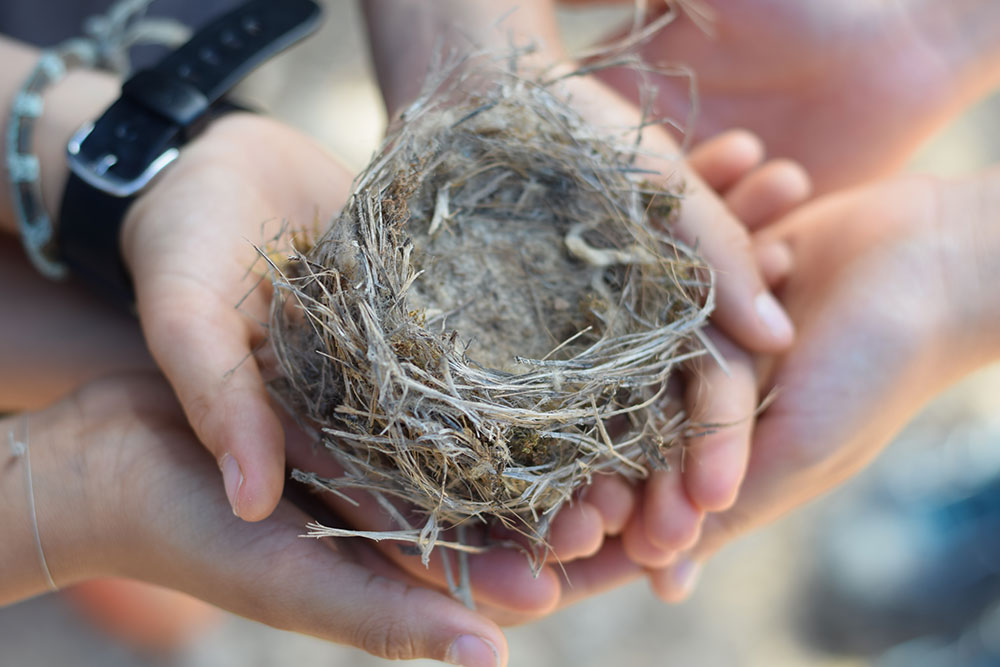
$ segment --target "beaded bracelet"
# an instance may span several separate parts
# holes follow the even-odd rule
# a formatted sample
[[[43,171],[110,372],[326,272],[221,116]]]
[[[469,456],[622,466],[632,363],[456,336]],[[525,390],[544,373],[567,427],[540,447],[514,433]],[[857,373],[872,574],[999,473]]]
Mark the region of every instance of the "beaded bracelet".
[[[43,52],[38,62],[16,95],[11,108],[7,133],[7,165],[14,208],[23,244],[28,257],[39,272],[51,279],[63,279],[67,273],[67,267],[56,256],[53,240],[54,232],[52,222],[42,203],[39,159],[30,151],[34,128],[44,109],[42,94],[46,88],[61,80],[70,69],[81,66],[93,67],[97,62],[97,49],[92,41],[84,39],[73,39],[57,48]]]
[[[53,223],[43,204],[40,180],[40,162],[31,149],[34,128],[44,109],[43,94],[46,89],[59,81],[71,70],[78,67],[99,67],[126,74],[128,67],[127,50],[135,44],[150,43],[174,46],[188,39],[189,29],[171,19],[148,19],[143,16],[151,0],[120,0],[106,14],[89,18],[83,27],[88,36],[70,39],[57,47],[43,51],[38,62],[14,97],[9,116],[6,140],[6,160],[15,215],[26,254],[37,270],[46,277],[55,280],[64,278],[68,272],[66,265],[59,259],[54,240],[55,235]]]

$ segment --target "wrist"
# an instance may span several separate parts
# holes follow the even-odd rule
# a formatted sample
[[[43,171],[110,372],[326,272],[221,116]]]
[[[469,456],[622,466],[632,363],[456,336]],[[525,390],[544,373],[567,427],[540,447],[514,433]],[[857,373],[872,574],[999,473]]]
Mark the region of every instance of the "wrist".
[[[995,287],[1000,283],[1000,169],[993,169],[974,179],[973,186],[977,193],[974,224],[969,230],[969,241],[973,254],[971,268],[974,272],[975,295],[982,305],[979,329],[982,333],[984,354],[987,361],[1000,360],[1000,298]]]
[[[3,528],[3,548],[0,552],[0,569],[5,575],[0,581],[0,606],[18,601],[43,592],[46,587],[44,572],[38,554],[32,524],[31,504],[29,498],[27,460],[21,447],[25,441],[23,416],[15,415],[0,420],[0,437],[4,442],[0,444],[0,524]]]
[[[116,95],[117,83],[113,76],[93,70],[79,69],[72,72],[43,93],[44,108],[34,133],[34,141],[30,149],[39,159],[44,205],[51,218],[55,218],[68,170],[66,155],[66,145],[71,135],[84,123],[91,120]],[[4,63],[4,72],[0,82],[0,99],[3,103],[3,126],[7,128],[9,110],[17,93],[42,55],[38,49],[0,37],[0,58]],[[9,175],[5,159],[0,161],[0,175],[4,184],[0,189],[0,228],[12,234],[18,233],[13,203],[10,198]],[[6,132],[2,139],[6,150]]]
[[[71,72],[44,95],[45,109],[39,121],[35,150],[41,165],[42,198],[45,208],[58,226],[58,214],[69,171],[66,155],[68,141],[75,132],[86,123],[94,120],[118,96],[120,81],[113,75],[95,70],[80,69]]]
[[[944,330],[945,343],[951,354],[966,358],[969,366],[973,368],[1000,359],[1000,298],[996,291],[1000,276],[1000,169],[993,169],[969,178],[941,183],[937,221],[943,282],[948,286],[948,308]]]
[[[31,446],[39,529],[48,565],[57,584],[62,587],[87,579],[106,576],[123,576],[132,562],[143,557],[139,551],[145,486],[154,484],[157,472],[144,465],[142,436],[144,428],[154,428],[158,420],[158,410],[144,405],[140,387],[122,379],[93,381],[50,408],[31,415]]]
[[[3,500],[5,544],[2,566],[7,577],[0,588],[0,605],[43,593],[50,586],[48,576],[60,587],[104,573],[103,565],[108,559],[107,533],[94,508],[113,486],[101,478],[102,468],[85,445],[88,434],[75,404],[65,401],[44,411],[13,416],[0,421],[0,434],[19,445],[20,452],[2,469],[0,495]]]
[[[368,0],[363,4],[373,59],[388,116],[392,116],[417,96],[436,56],[446,56],[452,49],[462,53],[480,49],[502,54],[512,46],[535,46],[535,51],[521,64],[542,67],[564,60],[567,56],[559,34],[553,0],[536,0],[527,3],[508,0],[443,0],[432,2],[417,0]]]

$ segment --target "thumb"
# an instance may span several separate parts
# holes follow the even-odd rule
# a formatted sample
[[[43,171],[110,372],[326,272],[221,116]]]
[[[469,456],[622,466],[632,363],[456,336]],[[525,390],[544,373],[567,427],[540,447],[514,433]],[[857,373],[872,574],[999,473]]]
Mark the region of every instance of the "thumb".
[[[188,523],[171,535],[173,566],[155,565],[165,573],[158,583],[177,588],[237,614],[283,630],[294,631],[359,648],[375,656],[393,660],[427,658],[470,667],[496,667],[507,663],[507,649],[504,635],[497,625],[442,593],[413,585],[400,573],[393,572],[388,563],[371,563],[379,557],[366,545],[359,545],[363,563],[351,561],[327,541],[320,542],[298,536],[309,517],[283,503],[269,520],[252,524],[241,521],[217,504],[200,506],[199,512],[209,520]],[[376,569],[393,575],[378,574]]]
[[[280,422],[270,404],[266,388],[255,360],[251,354],[251,335],[248,324],[232,302],[227,302],[202,285],[180,281],[170,284],[160,280],[147,285],[137,281],[141,320],[152,354],[175,390],[188,420],[199,439],[212,454],[223,477],[224,486],[232,512],[244,520],[255,521],[265,518],[277,505],[284,484],[284,437]]]
[[[414,585],[413,580],[386,561],[366,542],[304,539],[301,535],[310,517],[283,500],[272,515],[260,522],[248,523],[234,516],[225,503],[220,486],[210,481],[215,468],[192,439],[166,435],[143,458],[156,474],[144,475],[143,500],[116,540],[121,545],[115,574],[141,579],[182,591],[237,614],[280,629],[302,633],[358,648],[387,659],[428,658],[471,667],[495,667],[507,663],[507,649],[504,635],[496,624],[440,592]]]

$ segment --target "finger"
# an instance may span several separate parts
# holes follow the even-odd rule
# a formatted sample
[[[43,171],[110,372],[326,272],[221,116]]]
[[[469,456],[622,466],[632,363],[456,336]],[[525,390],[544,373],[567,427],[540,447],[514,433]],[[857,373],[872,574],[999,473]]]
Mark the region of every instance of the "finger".
[[[636,166],[662,175],[662,186],[670,191],[682,190],[684,194],[678,219],[670,224],[670,231],[691,247],[695,248],[715,273],[716,285],[714,321],[739,344],[757,352],[775,352],[788,348],[794,337],[794,328],[783,308],[768,290],[754,260],[748,232],[725,207],[709,186],[687,167],[687,163],[666,162],[653,156],[657,154],[663,156],[676,154],[676,147],[667,133],[657,128],[646,128],[642,133],[644,155],[636,160]],[[585,117],[596,124],[611,126],[634,126],[638,119],[634,107],[594,80],[583,78],[570,82],[577,107],[585,110]]]
[[[702,567],[700,563],[686,556],[681,556],[673,563],[667,567],[649,572],[649,579],[652,590],[657,597],[668,603],[678,603],[687,599],[695,589],[700,576]]]
[[[749,233],[722,204],[707,192],[708,186],[698,181],[691,175],[685,184],[690,193],[682,203],[680,216],[672,229],[680,239],[696,249],[712,269],[716,278],[715,309],[712,318],[714,323],[735,341],[749,349],[760,352],[775,352],[786,348],[794,339],[794,328],[783,308],[768,290],[754,258]]]
[[[598,509],[588,502],[579,500],[570,505],[564,506],[552,520],[547,540],[552,550],[552,557],[562,564],[576,559],[591,556],[599,550],[603,542],[604,532],[604,522]]]
[[[730,211],[750,230],[754,231],[777,220],[790,210],[808,199],[811,192],[811,182],[804,168],[793,160],[777,159],[768,162],[747,174],[734,184],[724,197],[725,202]]]
[[[559,584],[556,574],[549,567],[542,567],[536,576],[525,553],[507,548],[496,548],[485,553],[469,555],[468,560],[470,586],[476,600],[501,608],[524,614],[544,614],[550,612],[558,602]],[[349,492],[352,502],[332,494],[324,494],[323,501],[354,528],[372,531],[392,531],[401,528],[369,493]],[[456,571],[456,558],[441,546],[435,549],[426,567],[420,557],[403,553],[399,544],[386,540],[378,544],[379,549],[393,564],[418,580],[442,588],[447,588],[448,581],[442,559],[448,557],[452,573]],[[290,432],[288,439],[288,458],[291,466],[331,478],[342,477],[343,470],[322,447],[313,448],[309,440],[301,435]]]
[[[215,295],[208,286],[182,279],[176,280],[162,277],[154,282],[137,282],[138,301],[143,328],[152,353],[175,390],[191,425],[202,443],[212,452],[222,473],[225,491],[233,512],[245,520],[255,521],[267,517],[279,501],[284,481],[284,442],[281,426],[270,405],[269,398],[255,361],[251,355],[251,333],[243,317],[235,308],[235,303]]]
[[[467,559],[469,582],[473,598],[495,606],[522,613],[544,615],[552,611],[558,602],[559,592],[559,579],[551,567],[542,567],[537,573],[533,571],[527,553],[511,548],[497,547],[484,553],[470,554]],[[443,559],[449,558],[449,568],[452,573],[458,572],[459,562],[456,556],[443,547],[435,548],[426,567],[418,555],[400,549],[398,543],[384,541],[377,544],[384,555],[397,566],[418,580],[446,589],[449,581]],[[368,494],[351,494],[357,505],[335,497],[327,499],[328,504],[350,524],[366,530],[389,531],[400,529]]]
[[[655,545],[650,541],[645,525],[645,514],[644,507],[640,504],[636,509],[623,531],[621,538],[623,549],[630,561],[641,567],[652,568],[664,568],[674,559],[674,553],[668,550]]]
[[[797,414],[782,414],[782,394],[778,399],[761,417],[756,427],[746,476],[737,504],[725,511],[709,515],[705,522],[699,543],[690,550],[690,559],[703,562],[724,546],[746,533],[771,522],[808,499],[820,494],[849,473],[843,471],[838,475],[831,475],[830,470],[822,466],[815,469],[803,464],[803,457],[790,444],[810,437],[809,430],[800,428],[803,421],[809,427],[810,421]],[[860,455],[855,458],[857,466],[863,465],[867,458]],[[788,437],[796,430],[800,431],[796,440]],[[817,448],[824,449],[824,443],[818,443]]]
[[[202,481],[212,472],[202,456],[201,465],[186,465],[173,472],[170,485],[159,493],[166,502],[147,518],[140,532],[146,541],[155,536],[141,565],[144,578],[185,591],[231,611],[281,629],[287,629],[354,646],[381,657],[391,659],[431,658],[457,664],[491,666],[507,662],[507,647],[502,633],[495,624],[445,595],[394,578],[382,576],[335,551],[336,543],[299,538],[308,517],[284,502],[264,523],[252,524],[238,520],[226,509],[221,509],[221,490]]]
[[[746,470],[754,421],[753,416],[757,401],[756,379],[752,359],[721,335],[710,334],[713,343],[726,362],[727,370],[710,357],[702,357],[692,371],[686,398],[690,419],[690,435],[687,441],[683,463],[683,483],[688,497],[702,512],[717,512],[729,508],[735,501]]]
[[[636,503],[636,488],[620,475],[599,474],[595,476],[592,483],[584,490],[583,497],[587,502],[595,508],[600,515],[604,533],[613,536],[621,533],[633,511]]]
[[[794,257],[787,243],[780,241],[763,241],[756,244],[754,249],[756,261],[769,287],[773,289],[783,283],[792,273],[794,266]]]
[[[588,558],[577,560],[567,564],[561,571],[562,594],[560,598],[559,609],[563,609],[586,599],[619,587],[644,575],[646,571],[629,559],[620,539],[614,538],[605,541],[599,552]],[[520,614],[486,605],[482,604],[476,606],[479,612],[502,626],[522,625],[539,619],[539,615]]]
[[[260,568],[246,568],[253,576],[228,577],[228,582],[249,592],[247,604],[227,604],[232,611],[250,616],[264,616],[263,621],[275,627],[297,631],[357,647],[379,657],[394,660],[428,658],[455,664],[487,667],[507,663],[507,648],[502,632],[491,622],[443,594],[376,575],[361,565],[340,560],[332,550],[325,549],[329,555],[303,558],[301,554],[289,554],[285,564],[262,572]],[[293,618],[261,612],[263,605],[293,613]],[[242,564],[255,555],[251,552],[236,562]]]
[[[621,539],[607,539],[598,553],[589,558],[575,561],[566,565],[563,572],[562,591],[559,608],[564,608],[589,597],[609,591],[637,578],[643,574],[644,570],[629,558]]]
[[[734,129],[719,134],[695,146],[687,156],[689,165],[711,189],[721,194],[744,177],[749,172],[763,161],[765,153],[763,144],[755,134],[746,130]]]
[[[704,516],[703,512],[692,504],[685,491],[681,465],[675,465],[669,470],[654,470],[646,482],[643,506],[643,523],[648,541],[656,547],[671,554],[690,547],[697,541]]]
[[[588,557],[599,551],[604,538],[604,524],[598,509],[582,499],[578,499],[571,504],[564,505],[553,518],[544,537],[547,550],[545,557],[547,562],[561,565],[579,558]],[[525,534],[514,529],[498,525],[489,528],[490,537],[496,541],[508,540],[521,545],[525,551],[531,551],[532,544]]]
[[[674,560],[677,551],[688,547],[697,541],[703,516],[701,512],[692,506],[684,491],[679,471],[676,467],[668,471],[658,470],[653,472],[645,485],[642,502],[636,509],[625,528],[621,540],[626,553],[631,560],[641,566],[651,568],[662,568]]]

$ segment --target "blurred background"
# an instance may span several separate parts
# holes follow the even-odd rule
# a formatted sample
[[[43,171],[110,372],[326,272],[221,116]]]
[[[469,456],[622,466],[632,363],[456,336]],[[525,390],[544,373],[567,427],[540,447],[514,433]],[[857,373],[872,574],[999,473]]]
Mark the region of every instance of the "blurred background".
[[[637,667],[664,665],[802,667],[839,666],[986,667],[1000,663],[1000,366],[983,371],[939,399],[912,423],[874,466],[841,489],[776,524],[732,545],[709,564],[691,601],[671,608],[655,600],[642,581],[570,608],[536,624],[510,630],[511,664],[519,667],[619,665]],[[149,656],[120,645],[91,626],[62,596],[50,595],[0,610],[0,667],[67,665],[102,667],[371,666],[388,664],[358,651],[275,630],[232,616],[174,655]],[[354,0],[327,0],[328,17],[321,33],[256,73],[247,85],[246,96],[278,116],[314,135],[355,170],[366,163],[384,130],[385,118],[371,72],[360,14]],[[967,172],[1000,159],[1000,97],[973,108],[918,156],[911,169],[947,175]],[[560,20],[569,46],[585,44],[628,15],[618,9],[563,10]]]

